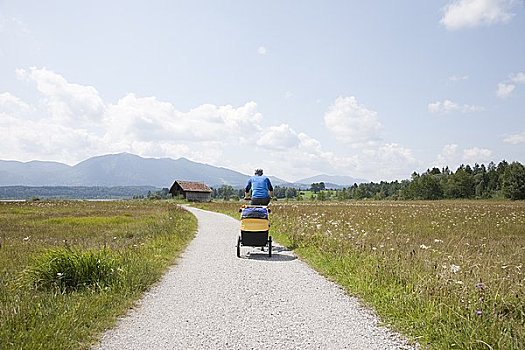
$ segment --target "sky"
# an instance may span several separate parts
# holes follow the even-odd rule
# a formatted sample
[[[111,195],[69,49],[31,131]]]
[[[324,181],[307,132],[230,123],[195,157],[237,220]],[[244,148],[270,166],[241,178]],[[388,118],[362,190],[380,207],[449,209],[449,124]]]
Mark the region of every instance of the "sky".
[[[433,167],[456,169],[460,164],[496,164],[503,160],[525,162],[525,2],[521,0],[444,0],[354,1],[274,0],[114,1],[0,0],[0,160],[55,161],[73,165],[94,156],[125,152],[153,158],[184,158],[249,174],[261,167],[265,173],[291,182],[318,174],[345,175],[375,181],[407,180],[414,171],[421,173]]]

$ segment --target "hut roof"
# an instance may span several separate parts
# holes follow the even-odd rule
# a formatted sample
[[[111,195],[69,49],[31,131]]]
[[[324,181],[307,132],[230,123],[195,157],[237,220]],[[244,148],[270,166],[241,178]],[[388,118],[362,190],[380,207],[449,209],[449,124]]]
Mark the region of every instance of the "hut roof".
[[[177,180],[175,183],[179,185],[182,190],[188,192],[212,192],[212,190],[205,184],[200,182],[182,181]]]

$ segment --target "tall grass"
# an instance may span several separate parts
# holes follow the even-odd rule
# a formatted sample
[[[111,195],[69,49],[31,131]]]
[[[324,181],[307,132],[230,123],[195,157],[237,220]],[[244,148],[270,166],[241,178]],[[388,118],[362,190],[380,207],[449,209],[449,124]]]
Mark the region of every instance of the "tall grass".
[[[38,258],[35,263],[25,269],[23,274],[20,279],[19,288],[33,288],[37,290],[56,290],[63,293],[80,290],[87,288],[104,289],[109,288],[119,279],[118,256],[107,249],[90,250],[84,251],[68,248],[54,249],[48,251]]]
[[[196,230],[196,219],[190,214],[171,202],[146,201],[92,202],[62,201],[48,202],[0,203],[0,225],[2,244],[0,252],[0,349],[87,349],[96,341],[101,332],[115,323],[117,317],[127,310],[162,274],[192,238]]]
[[[339,203],[306,203],[284,204],[280,202],[272,204],[272,235],[283,244],[295,249],[296,253],[318,270],[373,307],[384,321],[430,349],[525,349],[525,202],[442,201],[434,202],[360,202]],[[239,204],[231,204],[220,209],[236,217],[235,208]]]

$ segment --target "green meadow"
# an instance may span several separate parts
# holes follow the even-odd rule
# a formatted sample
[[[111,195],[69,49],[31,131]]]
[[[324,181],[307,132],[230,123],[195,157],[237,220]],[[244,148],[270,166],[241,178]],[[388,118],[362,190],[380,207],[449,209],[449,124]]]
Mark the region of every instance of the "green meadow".
[[[279,242],[294,250],[304,261],[360,299],[375,310],[383,322],[430,349],[525,349],[525,201],[464,201],[369,201],[335,202],[276,202],[271,204],[271,235]],[[208,204],[203,207],[238,217],[239,203],[217,203]]]
[[[8,349],[88,349],[106,329],[115,324],[116,318],[124,313],[149,288],[159,279],[193,237],[196,231],[196,221],[193,216],[172,202],[160,201],[123,201],[101,202],[75,201],[35,201],[33,202],[0,202],[0,348]]]
[[[525,203],[516,201],[416,201],[272,202],[271,233],[276,240],[292,249],[306,262],[375,310],[383,322],[430,349],[522,349],[525,342]],[[194,217],[171,201],[126,201],[104,202],[66,201],[0,203],[0,344],[7,349],[87,349],[162,275],[194,236],[196,225]],[[238,217],[239,202],[216,202],[198,206]]]

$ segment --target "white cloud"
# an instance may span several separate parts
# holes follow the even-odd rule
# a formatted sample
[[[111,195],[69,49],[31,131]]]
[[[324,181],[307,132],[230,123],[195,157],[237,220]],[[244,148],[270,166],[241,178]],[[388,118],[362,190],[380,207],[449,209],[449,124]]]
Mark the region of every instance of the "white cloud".
[[[94,87],[75,84],[67,82],[62,76],[44,68],[40,69],[32,67],[29,72],[24,70],[17,70],[17,75],[21,78],[36,82],[38,91],[45,97],[46,104],[52,117],[57,121],[63,124],[69,125],[86,126],[92,126],[92,123],[97,123],[101,121],[105,108],[103,101]]]
[[[461,111],[463,113],[470,113],[481,112],[485,111],[485,108],[483,106],[471,105],[463,105]]]
[[[44,104],[32,107],[10,93],[0,93],[0,133],[11,137],[3,137],[0,147],[0,157],[25,160],[45,158],[73,163],[97,154],[127,151],[144,156],[162,156],[177,157],[184,156],[197,160],[209,162],[211,158],[220,159],[224,145],[239,145],[250,135],[260,132],[262,116],[257,110],[256,102],[249,102],[237,108],[229,105],[219,106],[204,104],[186,112],[178,110],[169,102],[161,101],[154,97],[139,97],[130,93],[113,104],[105,104],[95,88],[71,83],[58,74],[46,69],[31,68],[30,70],[18,69],[16,73],[19,78],[36,83],[36,88]],[[28,118],[30,113],[38,116],[38,118]]]
[[[517,84],[525,84],[525,73],[521,72],[515,74],[511,74],[508,80],[500,83],[499,82],[498,87],[496,93],[498,97],[502,98],[506,98],[510,96],[514,91],[516,88]]]
[[[21,112],[23,113],[32,110],[31,106],[30,106],[19,98],[7,92],[4,93],[0,93],[0,112],[4,112],[17,113]]]
[[[257,145],[268,149],[279,150],[285,150],[293,147],[297,147],[300,142],[298,134],[293,130],[286,124],[282,124],[278,126],[273,126],[263,131],[261,135],[257,141]]]
[[[449,77],[449,80],[455,82],[467,80],[470,78],[466,75],[460,76],[458,75],[454,75]]]
[[[525,73],[521,72],[518,73],[511,76],[511,80],[512,82],[517,83],[525,84]]]
[[[444,100],[446,101],[440,101],[429,103],[428,108],[429,112],[434,113],[447,113],[459,109],[459,106],[455,103],[449,100]]]
[[[372,181],[403,179],[408,178],[418,162],[413,155],[411,150],[394,143],[368,145],[363,148],[358,148],[349,153],[336,154],[324,150],[319,141],[303,133],[294,134],[299,140],[299,144],[294,143],[288,147],[275,148],[265,147],[271,154],[271,159],[276,159],[266,164],[267,168],[279,168],[285,171],[286,177],[298,178],[303,177],[305,173],[313,175],[324,173],[348,174],[357,177],[362,177]],[[287,159],[283,163],[282,159]]]
[[[449,144],[444,146],[440,154],[438,155],[437,162],[440,166],[450,166],[455,165],[459,162],[458,149],[458,145],[454,144]]]
[[[267,51],[266,47],[262,46],[259,46],[257,50],[258,54],[262,55],[266,55]]]
[[[505,98],[511,95],[511,94],[514,90],[516,86],[513,84],[499,83],[498,86],[496,93],[498,97],[503,98]]]
[[[492,150],[476,147],[472,147],[474,148],[465,149],[463,152],[463,159],[467,164],[482,163],[489,163],[491,160],[492,154]]]
[[[269,152],[271,161],[266,165],[270,168],[277,168],[284,169],[288,177],[300,176],[306,171],[311,171],[316,168],[318,172],[323,171],[329,171],[334,169],[334,165],[339,163],[333,153],[324,151],[320,142],[304,133],[295,131],[285,124],[280,124],[282,125],[269,127],[261,131],[259,135],[254,135],[259,139],[256,143],[259,151],[267,153]]]
[[[0,114],[0,132],[3,136],[0,140],[1,157],[10,159],[25,160],[39,159],[50,160],[58,160],[68,162],[74,162],[88,157],[98,153],[99,149],[96,147],[101,145],[99,137],[84,130],[61,125],[53,122],[48,119],[32,120],[28,120],[24,116],[4,115]]]
[[[254,149],[266,155],[269,151],[279,155],[278,162],[290,155],[290,166],[305,169],[309,166],[324,168],[330,165],[332,154],[323,151],[319,142],[303,133],[297,132],[285,124],[261,127],[263,116],[259,113],[255,102],[249,102],[238,107],[204,104],[187,111],[180,111],[171,103],[152,97],[141,97],[134,94],[128,94],[112,104],[104,103],[94,88],[70,83],[64,77],[49,70],[33,68],[30,70],[17,69],[19,78],[36,83],[37,91],[45,103],[36,107],[39,117],[30,121],[26,116],[33,107],[7,92],[0,95],[0,134],[11,135],[0,140],[0,158],[27,160],[36,159],[57,160],[72,164],[94,155],[119,152],[129,152],[143,156],[159,157],[164,156],[176,158],[182,156],[198,161],[222,165],[228,162],[234,163],[239,160],[224,159],[224,149]],[[75,114],[81,111],[96,112],[98,119],[93,122],[91,128],[83,127]],[[14,114],[11,108],[19,112]]]
[[[376,179],[370,179],[376,181],[383,180],[407,179],[414,170],[415,166],[417,165],[417,161],[413,155],[411,150],[395,143],[387,143],[376,148],[364,150],[357,158],[357,166],[360,172],[364,174],[369,173],[376,174]]]
[[[512,144],[514,145],[521,144],[525,143],[525,130],[524,132],[508,135],[503,141],[506,143]]]
[[[323,116],[326,126],[339,140],[352,147],[339,147],[336,154],[324,148],[320,141],[283,123],[278,125],[265,125],[254,101],[239,106],[203,104],[187,111],[178,110],[172,103],[153,97],[143,97],[132,94],[125,95],[114,103],[105,103],[95,88],[71,83],[60,75],[49,70],[32,68],[31,70],[17,70],[17,76],[33,83],[43,103],[34,106],[9,93],[0,93],[0,159],[30,160],[35,159],[56,160],[72,164],[98,154],[129,152],[148,157],[186,157],[199,162],[245,169],[250,174],[255,167],[279,169],[283,178],[302,177],[306,174],[332,173],[346,174],[375,181],[408,178],[418,163],[411,150],[395,143],[380,142],[378,134],[382,127],[375,112],[360,105],[355,97],[338,97]],[[473,148],[462,153],[458,151],[458,159],[487,156],[487,150]],[[467,108],[450,102],[442,105],[462,109]]]
[[[381,123],[377,119],[377,112],[370,110],[359,104],[355,96],[349,97],[338,97],[325,114],[324,117],[325,124],[329,131],[340,141],[344,143],[355,147],[375,142],[379,137],[378,133],[382,127]]]
[[[21,68],[17,68],[15,71],[16,77],[19,79],[27,79],[27,72],[26,70]]]
[[[257,110],[256,102],[249,102],[239,108],[235,108],[229,105],[223,106],[217,106],[210,104],[201,105],[187,112],[178,111],[170,102],[159,101],[156,97],[138,97],[133,94],[128,94],[114,105],[110,105],[105,116],[105,122],[109,128],[109,137],[121,139],[131,137],[138,141],[160,142],[185,142],[189,141],[198,142],[212,141],[223,142],[237,140],[250,132],[257,131],[262,116]]]
[[[431,113],[438,113],[445,114],[455,112],[466,113],[479,112],[484,111],[484,108],[480,106],[464,104],[465,105],[460,105],[453,101],[446,99],[448,100],[432,102],[428,104],[428,111]]]
[[[257,133],[260,129],[259,125],[262,119],[262,115],[257,110],[256,102],[249,102],[242,106],[235,108],[229,105],[223,106],[217,106],[210,104],[201,105],[187,112],[178,111],[170,102],[160,101],[154,97],[138,97],[133,94],[129,94],[108,108],[106,115],[107,132],[104,136],[105,143],[114,145],[116,139],[120,145],[118,151],[127,151],[141,155],[178,157],[183,156],[196,160],[213,164],[221,161],[223,149],[228,145],[239,145],[245,143],[246,135]]]
[[[515,15],[513,11],[521,3],[517,0],[455,0],[444,7],[443,11],[444,13],[440,23],[450,30],[455,30],[463,28],[474,27],[482,25],[489,25],[508,22]]]
[[[16,70],[20,78],[36,83],[35,87],[44,103],[33,107],[10,93],[0,93],[0,134],[4,135],[0,140],[0,158],[24,160],[38,159],[55,160],[73,164],[94,155],[121,152],[129,152],[148,157],[187,157],[193,160],[223,166],[241,167],[251,173],[253,167],[265,167],[269,169],[279,169],[284,178],[301,177],[305,174],[340,173],[368,178],[370,173],[377,173],[377,178],[371,180],[408,177],[415,161],[410,150],[395,144],[382,144],[370,141],[377,139],[377,133],[381,126],[374,112],[360,105],[354,97],[338,98],[324,116],[326,124],[337,137],[342,137],[344,142],[356,147],[347,155],[348,148],[343,148],[338,155],[324,149],[320,141],[285,124],[267,126],[263,124],[263,116],[258,112],[256,103],[252,101],[240,106],[203,104],[188,111],[180,111],[170,102],[162,101],[155,97],[141,97],[134,94],[125,95],[114,103],[105,103],[94,88],[70,83],[62,76],[49,70],[32,68],[31,70]],[[94,116],[90,127],[85,126],[88,116]],[[236,155],[231,156],[228,150],[234,150]],[[251,154],[250,159],[244,159],[246,154]],[[27,117],[36,114],[36,119]],[[243,153],[237,152],[243,146]]]
[[[454,144],[450,144],[444,146],[440,154],[438,155],[436,163],[440,167],[448,166],[452,170],[462,164],[489,163],[492,159],[492,151],[488,149],[476,147],[461,150],[458,145]]]

